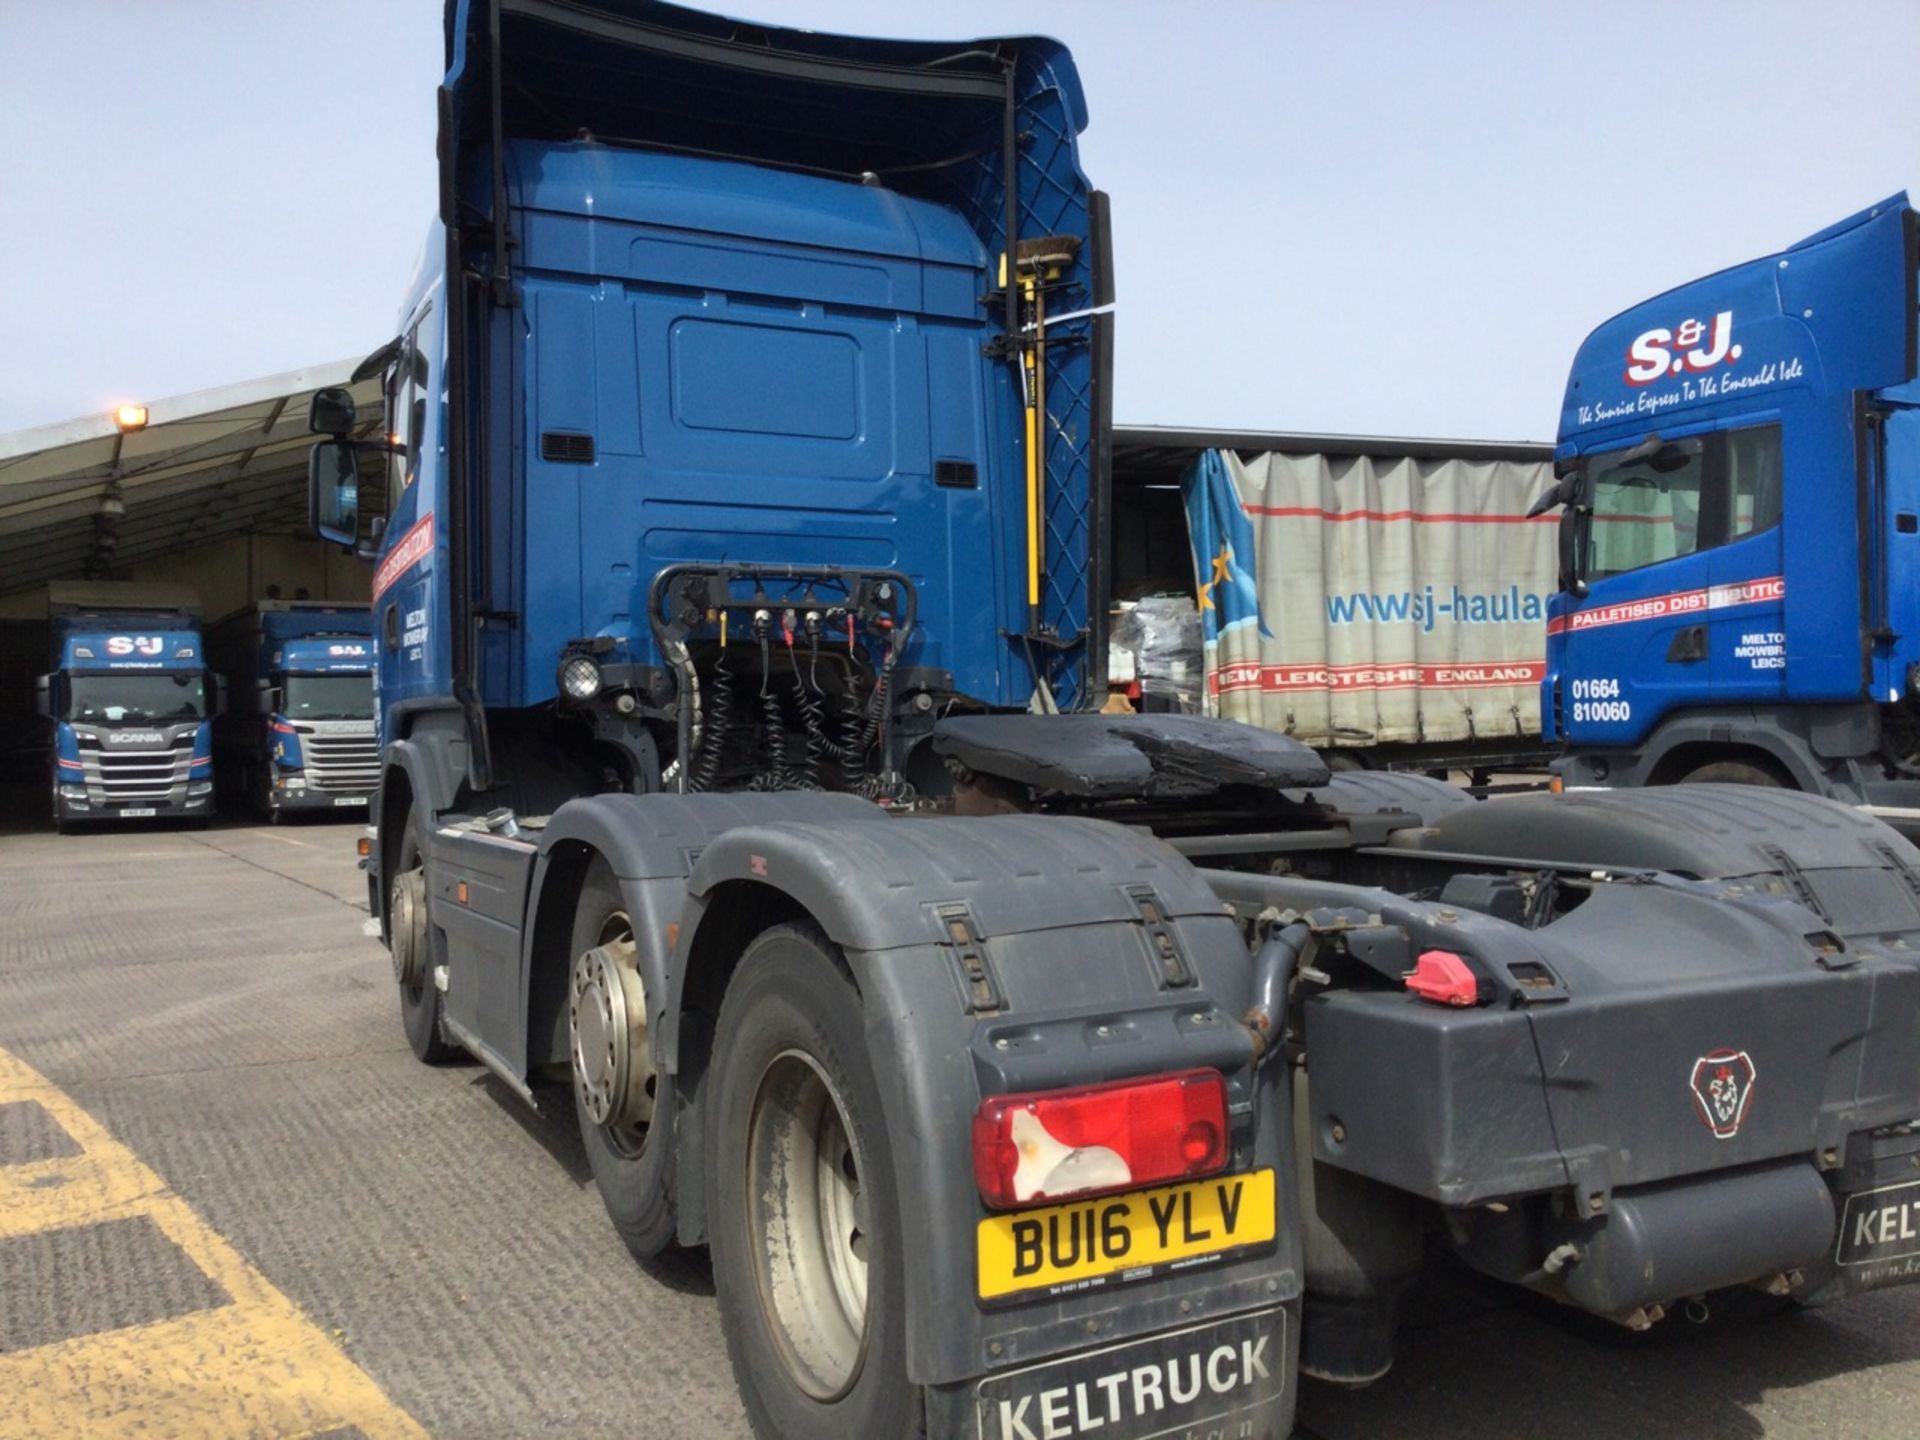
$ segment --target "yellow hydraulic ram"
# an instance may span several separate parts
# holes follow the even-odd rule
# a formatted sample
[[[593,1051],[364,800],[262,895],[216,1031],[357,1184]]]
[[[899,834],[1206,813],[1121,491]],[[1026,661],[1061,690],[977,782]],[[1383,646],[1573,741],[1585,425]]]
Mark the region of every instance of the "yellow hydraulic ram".
[[[1020,288],[1025,323],[1017,354],[1023,394],[1027,538],[1027,604],[1031,613],[1040,605],[1044,547],[1045,481],[1045,328],[1046,286],[1057,282],[1078,254],[1080,239],[1070,236],[1044,236],[1018,240],[1015,249],[1015,277]],[[1009,283],[1003,254],[1001,284]]]

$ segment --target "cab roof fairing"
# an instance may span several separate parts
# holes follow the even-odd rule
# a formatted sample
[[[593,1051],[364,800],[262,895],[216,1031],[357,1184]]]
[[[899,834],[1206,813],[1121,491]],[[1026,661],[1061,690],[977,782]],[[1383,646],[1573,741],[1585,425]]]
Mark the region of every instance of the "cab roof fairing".
[[[272,668],[283,673],[303,674],[370,673],[374,663],[374,645],[369,637],[333,636],[329,637],[310,637],[288,640],[273,653]]]
[[[1085,95],[1069,53],[1057,40],[1031,36],[943,42],[839,36],[742,21],[646,0],[450,0],[447,10],[448,65],[443,87],[451,134],[441,136],[443,222],[460,212],[470,224],[490,218],[491,57],[499,56],[500,131],[509,138],[574,140],[585,130],[597,139],[858,179],[870,171],[894,189],[956,205],[980,227],[999,220],[978,198],[995,190],[1009,66],[1061,94],[1074,135],[1087,124]],[[498,42],[489,32],[497,4]],[[971,169],[974,183],[953,183]]]
[[[1912,296],[1909,200],[1900,192],[1786,248],[1683,283],[1623,310],[1592,330],[1578,349],[1564,395],[1556,457],[1563,459],[1657,429],[1712,422],[1719,410],[1758,399],[1796,359],[1802,370],[1791,379],[1811,389],[1874,389],[1909,378],[1915,318],[1905,314]],[[1711,329],[1718,314],[1731,310],[1741,381],[1772,363],[1782,368],[1767,386],[1722,386],[1715,376],[1688,396],[1680,379],[1629,380],[1629,346],[1652,330],[1674,330],[1691,319]],[[1675,351],[1686,347],[1664,340]]]
[[[196,671],[206,668],[199,635],[189,631],[141,631],[137,638],[150,643],[157,641],[159,648],[116,654],[108,642],[135,638],[122,631],[68,631],[61,635],[60,669],[66,671],[103,672],[108,671]]]

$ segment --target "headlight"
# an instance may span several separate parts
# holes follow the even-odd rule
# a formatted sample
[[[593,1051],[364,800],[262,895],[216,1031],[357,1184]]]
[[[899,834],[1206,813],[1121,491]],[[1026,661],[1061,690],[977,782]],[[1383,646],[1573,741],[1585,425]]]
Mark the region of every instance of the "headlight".
[[[59,793],[62,799],[83,801],[87,800],[87,791],[84,785],[63,785],[59,786]]]
[[[277,777],[274,783],[276,788],[291,791],[298,791],[306,789],[306,782],[301,775]]]
[[[602,686],[601,669],[591,657],[576,655],[563,661],[559,675],[559,687],[567,697],[577,702],[589,701],[599,693]]]

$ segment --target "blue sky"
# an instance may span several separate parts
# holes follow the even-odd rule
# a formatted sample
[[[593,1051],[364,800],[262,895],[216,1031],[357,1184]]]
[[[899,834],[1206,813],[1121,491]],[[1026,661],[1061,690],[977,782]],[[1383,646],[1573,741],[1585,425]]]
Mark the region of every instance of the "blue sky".
[[[1120,306],[1116,414],[1123,422],[1503,438],[1551,438],[1564,372],[1582,335],[1619,308],[1702,272],[1777,248],[1904,187],[1920,193],[1920,2],[1488,3],[1075,0],[732,0],[733,14],[810,28],[934,37],[1046,30],[1074,48],[1090,98],[1085,168],[1113,197]],[[0,5],[0,432],[368,351],[386,337],[433,201],[433,90],[441,66],[438,0],[145,0],[5,0]]]

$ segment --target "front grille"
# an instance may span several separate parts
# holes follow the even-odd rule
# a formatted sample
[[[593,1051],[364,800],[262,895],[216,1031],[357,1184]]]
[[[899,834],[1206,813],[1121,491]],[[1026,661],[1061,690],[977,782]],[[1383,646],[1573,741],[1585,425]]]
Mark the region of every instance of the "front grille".
[[[344,795],[367,795],[377,787],[379,770],[379,751],[374,735],[322,735],[303,733],[300,738],[308,787]]]
[[[148,802],[168,799],[174,787],[184,785],[188,781],[194,736],[189,731],[168,747],[106,750],[96,737],[82,737],[79,746],[83,770],[90,791],[110,802]]]

